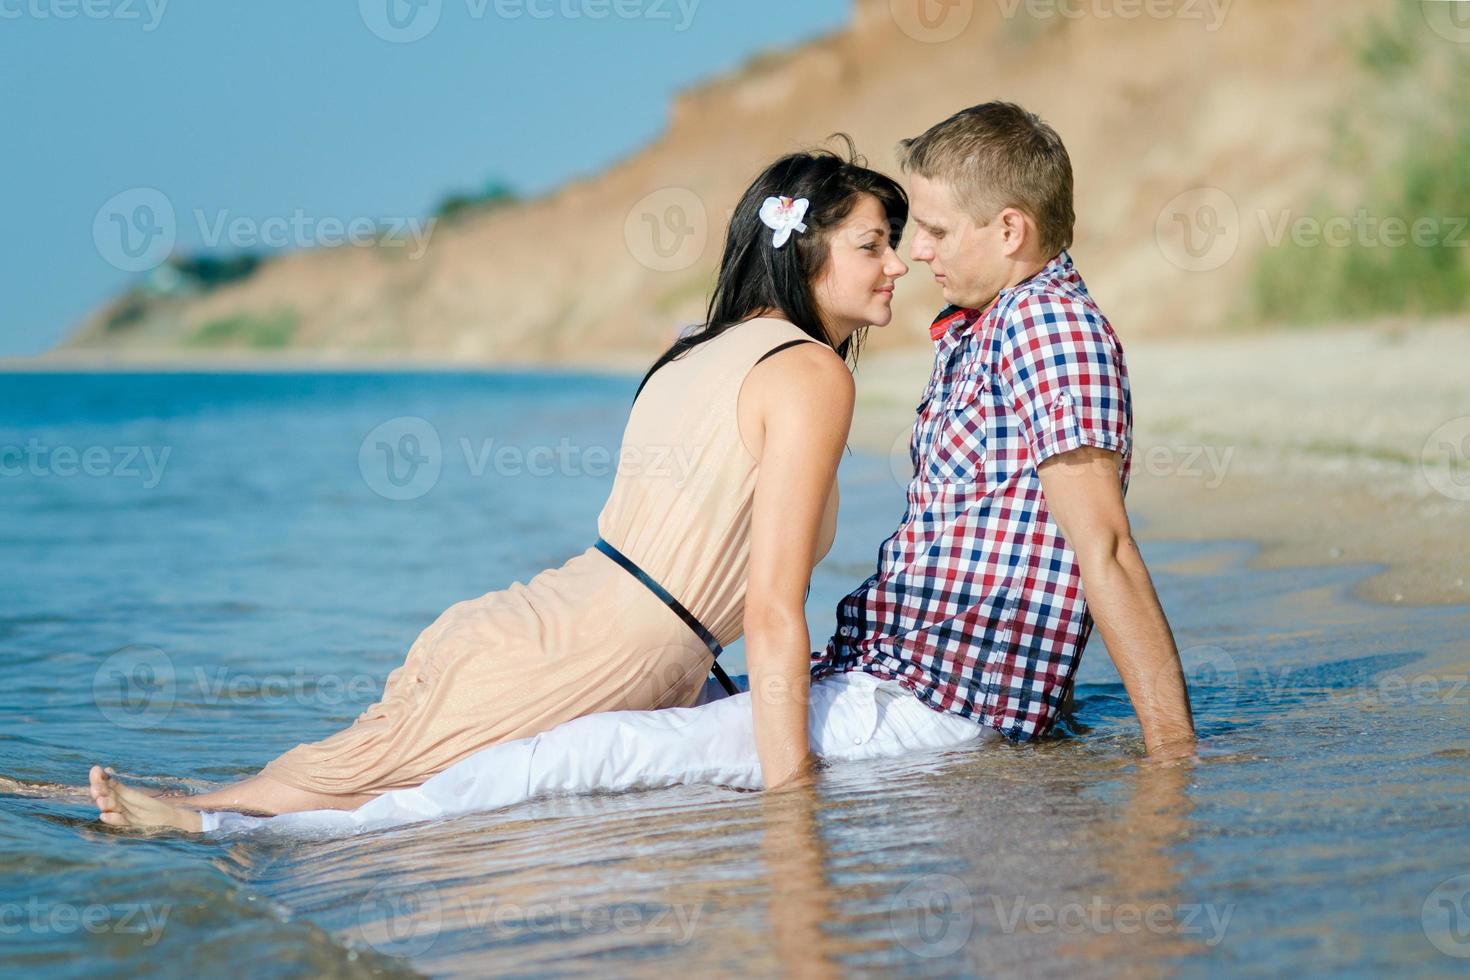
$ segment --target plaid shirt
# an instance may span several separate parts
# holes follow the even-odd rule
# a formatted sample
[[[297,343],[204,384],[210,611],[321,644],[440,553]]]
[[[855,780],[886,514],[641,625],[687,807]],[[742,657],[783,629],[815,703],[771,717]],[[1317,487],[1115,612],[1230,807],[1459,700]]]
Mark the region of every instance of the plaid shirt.
[[[1084,600],[1078,563],[1047,508],[1036,466],[1051,456],[1086,445],[1121,452],[1120,480],[1126,493],[1131,456],[1131,398],[1121,345],[1064,250],[1032,277],[1001,292],[987,311],[947,307],[934,322],[936,365],[918,410],[909,450],[914,470],[903,521],[880,548],[877,572],[838,604],[836,634],[812,659],[813,677],[853,669],[896,680],[931,707],[972,719],[1018,741],[1049,733],[1058,716],[1093,624]]]

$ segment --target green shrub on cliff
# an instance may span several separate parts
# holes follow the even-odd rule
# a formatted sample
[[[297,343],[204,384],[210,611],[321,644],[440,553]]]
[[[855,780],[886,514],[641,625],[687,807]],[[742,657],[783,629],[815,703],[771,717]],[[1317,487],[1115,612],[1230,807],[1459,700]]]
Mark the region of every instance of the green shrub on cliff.
[[[268,314],[242,313],[211,321],[199,329],[187,342],[192,346],[219,347],[238,347],[256,349],[284,348],[290,344],[299,325],[299,315],[294,311],[282,309]]]
[[[1401,314],[1421,316],[1470,310],[1470,53],[1427,30],[1415,11],[1401,8],[1392,22],[1373,21],[1358,46],[1359,63],[1366,69],[1368,84],[1339,129],[1335,156],[1341,173],[1363,174],[1361,200],[1351,203],[1319,201],[1302,220],[1294,217],[1276,230],[1282,236],[1259,254],[1252,284],[1253,319],[1271,322],[1311,322]]]
[[[435,217],[446,220],[454,220],[476,212],[481,212],[517,202],[520,198],[509,185],[500,180],[490,180],[478,193],[452,193],[443,198],[434,210]]]

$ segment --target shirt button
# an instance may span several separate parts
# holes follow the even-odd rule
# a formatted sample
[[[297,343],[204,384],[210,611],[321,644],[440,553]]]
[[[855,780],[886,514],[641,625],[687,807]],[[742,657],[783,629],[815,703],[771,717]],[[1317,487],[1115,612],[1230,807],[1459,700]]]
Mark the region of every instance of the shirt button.
[[[860,737],[854,737],[854,744],[858,745],[862,744],[863,739]]]

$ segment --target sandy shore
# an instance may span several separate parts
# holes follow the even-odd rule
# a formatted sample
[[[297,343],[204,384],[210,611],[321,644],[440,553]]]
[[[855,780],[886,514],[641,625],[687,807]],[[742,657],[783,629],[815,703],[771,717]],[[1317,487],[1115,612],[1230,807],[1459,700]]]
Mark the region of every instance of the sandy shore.
[[[1261,543],[1260,565],[1367,563],[1384,567],[1359,586],[1359,597],[1386,602],[1430,604],[1470,602],[1470,334],[1470,321],[1454,320],[1409,328],[1383,327],[1233,335],[1174,342],[1124,340],[1134,396],[1136,449],[1128,503],[1139,539],[1248,539]],[[901,470],[915,404],[931,365],[923,350],[876,354],[861,367],[854,445],[888,455]]]
[[[1384,568],[1361,583],[1359,596],[1380,601],[1430,604],[1470,602],[1470,382],[1470,320],[1460,319],[1422,325],[1223,335],[1205,339],[1125,341],[1135,402],[1136,459],[1128,500],[1139,539],[1248,539],[1262,544],[1262,564],[1370,563]],[[172,356],[69,356],[0,360],[0,370],[466,370],[535,367],[531,365],[488,365],[409,355],[286,351],[265,356],[202,358],[194,351]],[[891,456],[897,480],[903,480],[913,410],[931,367],[929,348],[871,353],[862,362],[853,446]],[[565,365],[578,370],[638,371],[647,359],[632,354],[595,365]]]

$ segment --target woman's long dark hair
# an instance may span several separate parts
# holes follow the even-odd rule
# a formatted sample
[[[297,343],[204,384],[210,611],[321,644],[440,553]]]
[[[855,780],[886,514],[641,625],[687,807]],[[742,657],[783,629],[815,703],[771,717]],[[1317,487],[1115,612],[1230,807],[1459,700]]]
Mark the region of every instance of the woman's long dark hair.
[[[776,310],[809,336],[830,346],[855,368],[866,330],[865,326],[839,345],[833,345],[820,317],[810,284],[828,260],[830,232],[850,214],[860,195],[869,193],[879,201],[887,214],[890,244],[897,249],[908,214],[908,197],[900,185],[885,175],[869,169],[847,133],[836,134],[847,146],[846,156],[822,149],[786,155],[768,166],[747,189],[733,212],[728,228],[719,272],[704,324],[679,339],[655,361],[639,385],[639,392],[656,370],[764,310]],[[804,220],[807,232],[794,232],[781,249],[772,246],[772,230],[759,219],[760,207],[768,197],[806,198],[810,203]]]

